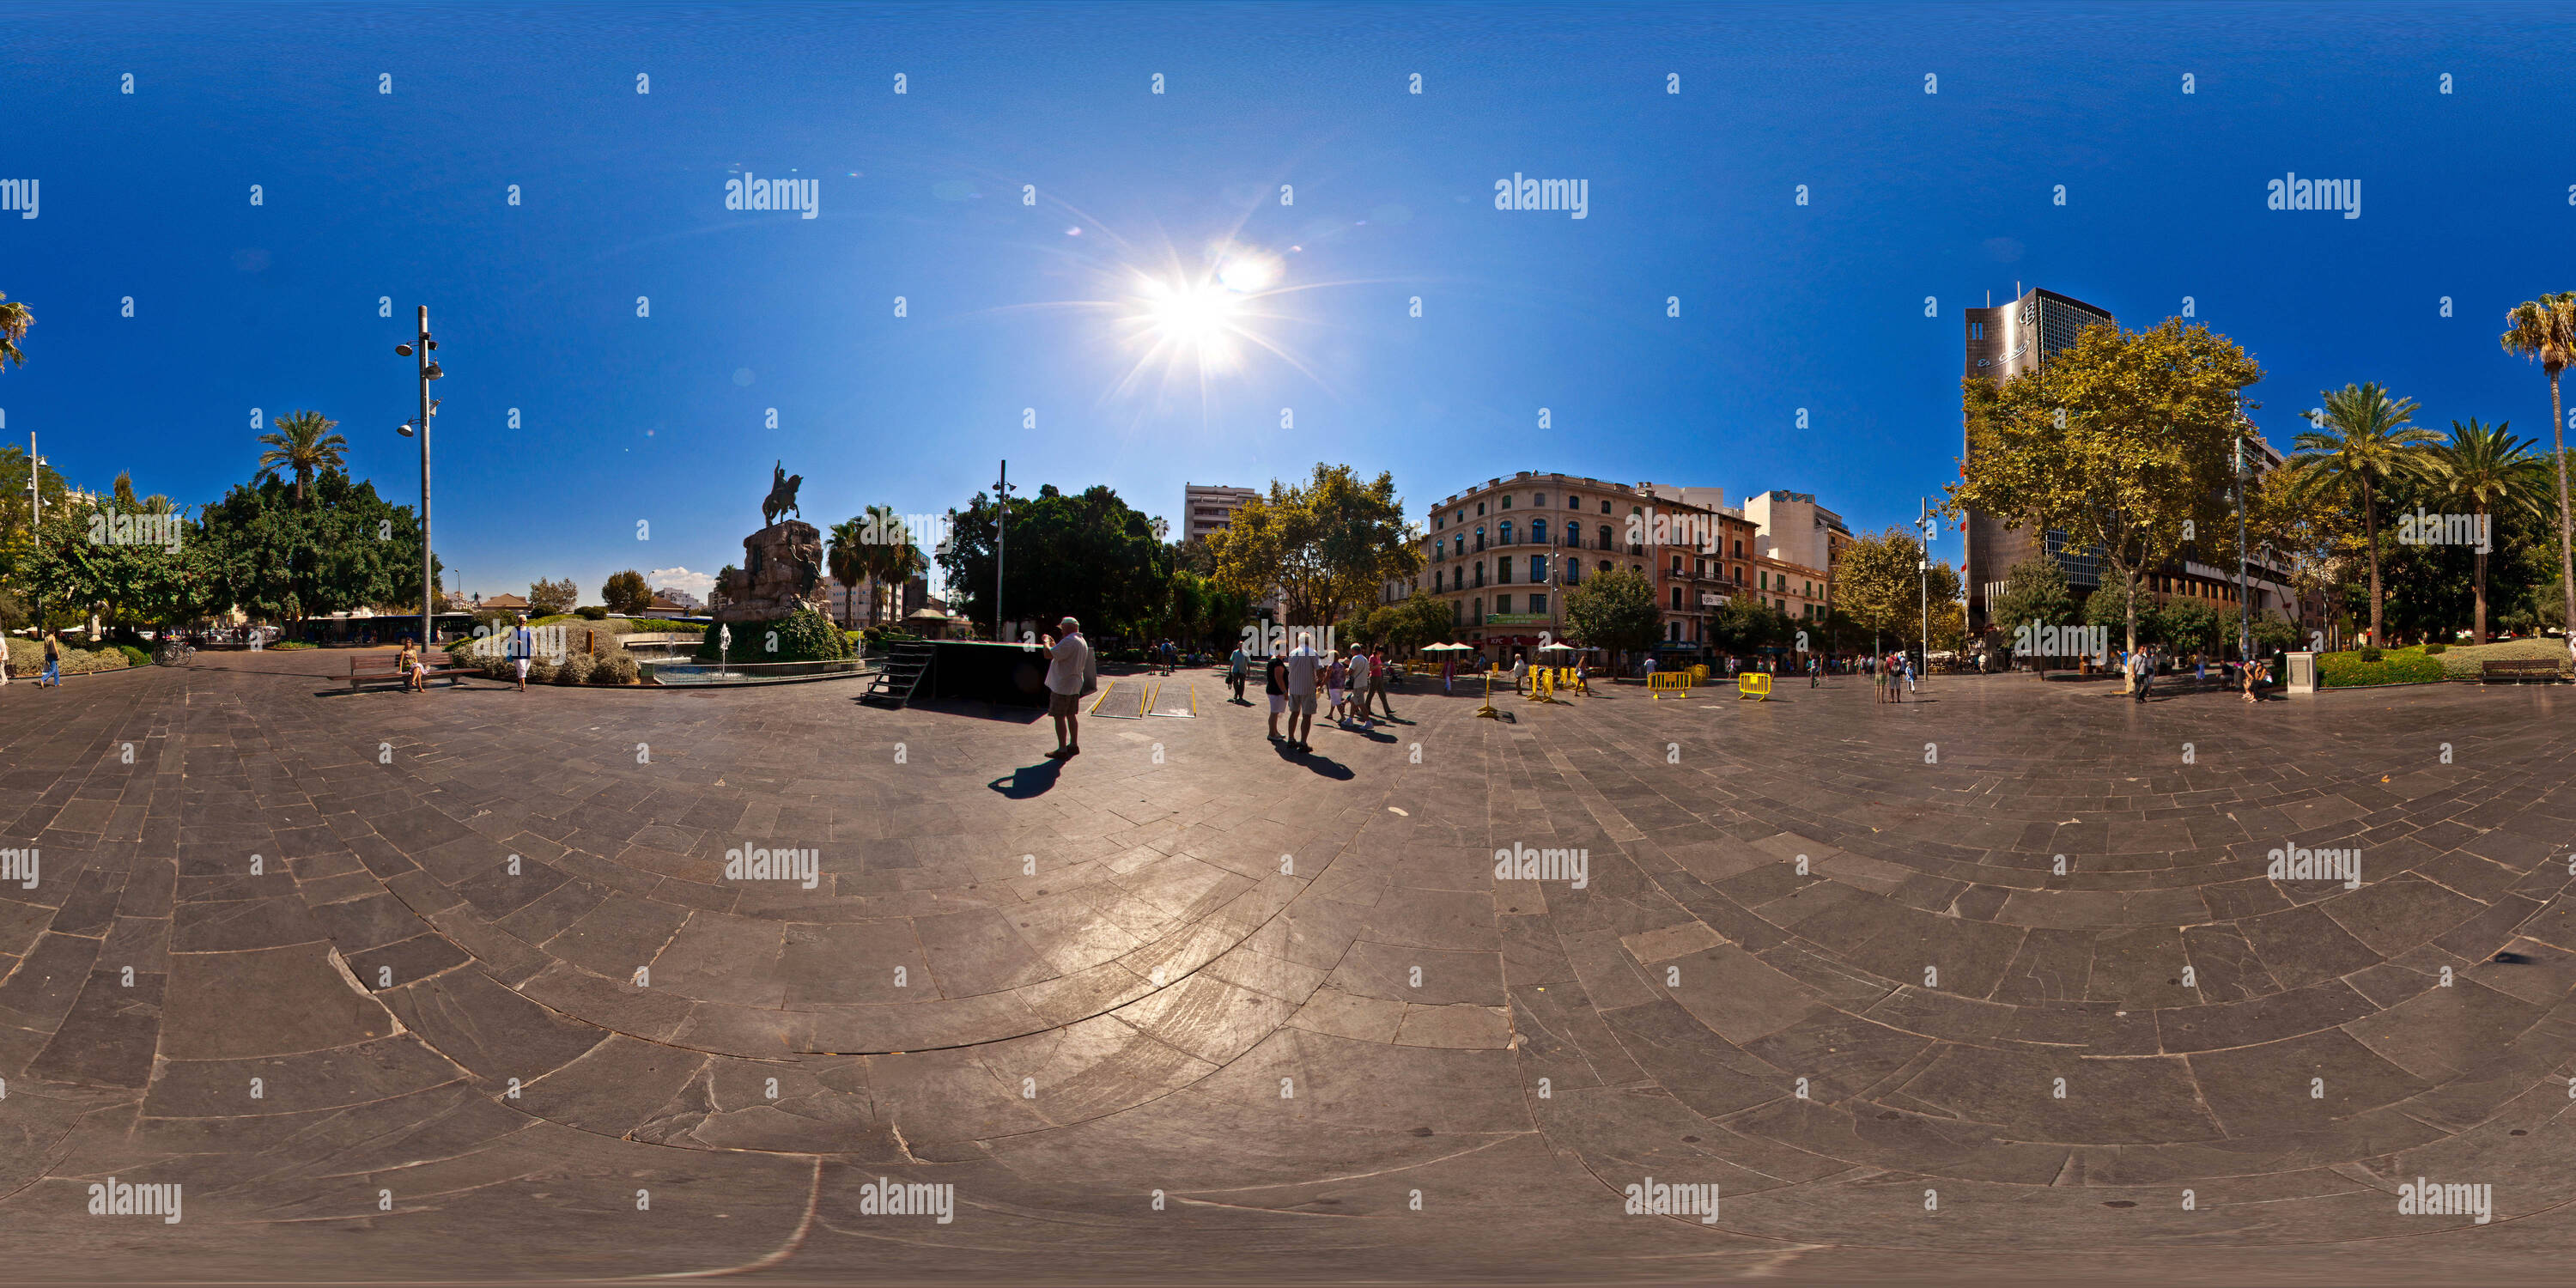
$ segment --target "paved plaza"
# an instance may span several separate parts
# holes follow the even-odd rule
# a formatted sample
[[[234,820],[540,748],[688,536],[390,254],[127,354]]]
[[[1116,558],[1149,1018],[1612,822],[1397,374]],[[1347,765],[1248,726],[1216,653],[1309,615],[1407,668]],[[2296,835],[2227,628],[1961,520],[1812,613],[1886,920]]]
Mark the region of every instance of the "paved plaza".
[[[1085,719],[1082,756],[1055,766],[1044,719],[990,708],[866,709],[851,682],[703,692],[538,688],[347,692],[344,654],[266,653],[0,691],[0,847],[37,851],[38,880],[0,884],[0,1216],[12,1279],[430,1280],[606,1278],[739,1271],[784,1281],[2012,1279],[2327,1282],[2563,1277],[2575,1196],[2576,948],[2576,698],[2563,689],[2437,686],[2244,705],[2221,693],[2129,703],[2098,683],[1943,677],[1906,707],[1877,706],[1866,680],[1659,702],[1626,684],[1561,706],[1400,691],[1397,724],[1316,731],[1313,755],[1285,754],[1201,671],[1195,719]],[[183,1216],[90,1214],[109,1181],[182,1187]],[[2359,881],[2266,878],[2272,849],[2352,853]],[[2489,1212],[2400,1214],[2417,1180],[2487,1198]],[[1627,1213],[1629,1186],[1647,1200],[1715,1186],[1720,1210]]]

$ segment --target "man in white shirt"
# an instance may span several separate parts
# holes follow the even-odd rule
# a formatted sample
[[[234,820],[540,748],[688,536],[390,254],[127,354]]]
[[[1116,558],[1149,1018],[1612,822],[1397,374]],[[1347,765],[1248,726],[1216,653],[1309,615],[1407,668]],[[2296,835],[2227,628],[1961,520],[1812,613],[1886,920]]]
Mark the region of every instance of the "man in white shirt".
[[[1353,695],[1359,708],[1360,723],[1364,729],[1372,724],[1368,712],[1367,704],[1372,678],[1371,658],[1365,650],[1354,652],[1349,662],[1348,677],[1348,692]]]
[[[1051,641],[1049,649],[1050,661],[1045,681],[1049,694],[1049,710],[1059,742],[1058,748],[1046,754],[1048,758],[1063,760],[1079,754],[1078,735],[1078,701],[1091,673],[1092,654],[1075,618],[1068,616],[1060,621],[1061,636]]]
[[[1310,634],[1300,632],[1296,648],[1287,656],[1289,732],[1287,746],[1296,751],[1312,751],[1308,740],[1316,708],[1318,676],[1322,668],[1322,659],[1313,648]]]

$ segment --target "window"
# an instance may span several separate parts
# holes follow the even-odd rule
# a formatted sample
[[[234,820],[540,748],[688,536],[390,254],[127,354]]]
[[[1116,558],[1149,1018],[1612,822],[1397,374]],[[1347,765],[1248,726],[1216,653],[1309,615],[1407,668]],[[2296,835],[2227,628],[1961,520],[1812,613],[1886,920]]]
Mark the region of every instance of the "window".
[[[1695,576],[1704,578],[1706,575],[1706,559],[1699,559],[1694,561],[1695,565]]]
[[[1460,624],[1465,602],[1461,600],[1451,600],[1452,608],[1453,625]]]
[[[1668,638],[1673,642],[1679,642],[1681,638],[1681,623],[1677,620],[1669,623]]]
[[[1985,338],[1985,322],[1969,322],[1968,327],[1968,338],[1972,340],[1981,340]]]
[[[1533,506],[1539,508],[1544,508],[1546,504],[1546,498],[1544,493],[1534,493],[1532,502]]]
[[[1579,509],[1581,504],[1581,500],[1579,496],[1569,494],[1566,498],[1566,506],[1570,509]]]
[[[1603,574],[1608,574],[1614,569],[1611,561],[1605,560],[1598,561],[1598,571]]]
[[[1543,614],[1547,612],[1546,596],[1542,594],[1533,594],[1528,597],[1529,601],[1527,611],[1532,614]]]
[[[1787,605],[1785,600],[1779,600],[1776,605],[1779,611],[1785,614],[1787,611]]]
[[[1495,602],[1495,613],[1500,614],[1506,614],[1511,612],[1511,595],[1497,595]]]
[[[1544,519],[1535,519],[1531,522],[1529,533],[1531,541],[1535,544],[1546,544],[1548,532],[1547,524]]]
[[[1683,608],[1683,591],[1678,585],[1671,589],[1670,599],[1672,608],[1677,610]]]
[[[1612,513],[1612,506],[1611,502],[1608,498],[1604,498],[1601,502],[1601,513],[1607,515]]]
[[[1613,531],[1609,525],[1602,525],[1598,528],[1599,548],[1606,551],[1614,548]]]
[[[1466,516],[1464,509],[1460,508],[1455,512],[1454,519],[1462,523]]]
[[[1671,557],[1671,575],[1677,577],[1681,575],[1683,564],[1681,555],[1676,554]]]
[[[1579,585],[1581,575],[1581,561],[1576,558],[1568,558],[1565,564],[1565,582],[1569,585]]]
[[[1435,514],[1435,531],[1445,527],[1445,516],[1439,516]]]
[[[1733,580],[1735,585],[1740,586],[1744,584],[1743,576],[1744,570],[1741,565],[1736,565],[1733,570]]]
[[[1740,539],[1733,542],[1733,557],[1738,558],[1743,557],[1743,544]]]
[[[1474,602],[1474,617],[1476,622],[1481,624],[1484,616],[1483,600],[1480,596]]]
[[[1483,525],[1479,525],[1476,530],[1475,537],[1475,550],[1482,552],[1486,547],[1486,533]]]
[[[1485,566],[1483,561],[1479,561],[1474,565],[1475,579],[1475,586],[1482,587],[1485,583]]]
[[[1512,505],[1512,499],[1510,495],[1506,494],[1500,498],[1500,509],[1509,509]]]
[[[1508,521],[1503,521],[1498,526],[1498,544],[1506,546],[1513,544],[1513,525]]]
[[[1486,503],[1478,502],[1476,512],[1480,518],[1486,514]]]
[[[1512,568],[1513,560],[1508,555],[1497,560],[1497,583],[1506,585],[1512,581]]]
[[[1433,588],[1435,592],[1442,589],[1442,570],[1435,569],[1434,574],[1434,581]]]

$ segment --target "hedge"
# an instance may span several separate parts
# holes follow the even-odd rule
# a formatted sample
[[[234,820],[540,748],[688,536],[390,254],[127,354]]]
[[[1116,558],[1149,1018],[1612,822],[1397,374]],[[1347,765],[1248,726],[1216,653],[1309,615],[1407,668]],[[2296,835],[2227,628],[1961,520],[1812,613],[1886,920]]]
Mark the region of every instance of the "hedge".
[[[135,665],[124,652],[113,646],[104,645],[96,651],[85,651],[75,647],[67,640],[62,643],[59,667],[62,674],[73,675],[123,670]],[[41,676],[43,665],[42,641],[11,636],[7,641],[10,677],[14,680],[26,680]]]
[[[695,657],[702,661],[718,660],[721,655],[731,660],[748,663],[785,662],[847,659],[852,646],[844,635],[823,613],[808,610],[784,618],[731,623],[731,649],[721,650],[719,640],[725,623],[708,623]],[[776,649],[770,647],[770,634],[776,633]]]
[[[2356,687],[2441,681],[2445,678],[2443,660],[2410,651],[2382,650],[2377,661],[2365,661],[2359,652],[2327,653],[2317,659],[2319,685],[2326,688]]]

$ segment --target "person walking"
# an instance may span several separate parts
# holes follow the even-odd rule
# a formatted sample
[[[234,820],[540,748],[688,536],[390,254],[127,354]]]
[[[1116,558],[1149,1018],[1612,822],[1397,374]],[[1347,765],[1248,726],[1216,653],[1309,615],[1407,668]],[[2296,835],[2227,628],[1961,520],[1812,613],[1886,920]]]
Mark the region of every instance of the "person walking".
[[[1386,717],[1392,722],[1396,717],[1391,708],[1391,701],[1388,696],[1390,666],[1382,643],[1373,654],[1370,670],[1370,695],[1383,710]],[[1364,712],[1367,706],[1365,699],[1363,706]]]
[[[59,665],[61,648],[58,633],[48,629],[43,638],[43,667],[41,687],[59,687],[61,680]]]
[[[1456,669],[1454,654],[1444,654],[1442,665],[1442,674],[1444,694],[1453,694]]]
[[[512,632],[508,646],[508,654],[514,664],[517,688],[522,695],[527,691],[527,679],[533,656],[533,634],[525,614],[519,614]]]
[[[1265,674],[1265,688],[1269,709],[1269,739],[1274,742],[1282,741],[1278,722],[1287,709],[1287,671],[1284,657],[1274,654],[1266,657]]]
[[[1372,661],[1366,650],[1354,652],[1348,663],[1347,691],[1358,722],[1363,729],[1370,728],[1371,722],[1368,707],[1371,681],[1373,677]]]
[[[1819,688],[1820,683],[1822,663],[1820,658],[1810,656],[1807,667],[1808,675],[1811,689]]]
[[[1323,668],[1323,660],[1312,647],[1310,635],[1301,631],[1296,648],[1288,656],[1286,670],[1289,724],[1288,747],[1299,752],[1311,751],[1310,737],[1316,706],[1319,674]]]
[[[1345,696],[1348,676],[1346,663],[1337,650],[1328,655],[1325,677],[1327,700],[1325,711],[1336,723],[1347,724],[1347,714],[1344,708]]]
[[[1247,678],[1249,657],[1243,645],[1239,642],[1231,654],[1229,661],[1229,681],[1232,691],[1232,701],[1237,704],[1247,704],[1244,694]]]
[[[2128,662],[2133,700],[2140,705],[2147,701],[2153,670],[2150,650],[2142,647],[2131,652]]]
[[[1917,693],[1917,674],[1914,661],[1910,654],[1905,654],[1902,663],[1906,693],[1911,694]]]
[[[1090,674],[1092,652],[1074,617],[1066,616],[1060,622],[1060,636],[1048,642],[1050,662],[1045,681],[1050,697],[1049,713],[1053,720],[1059,746],[1045,755],[1050,759],[1067,760],[1079,753],[1078,703]]]

